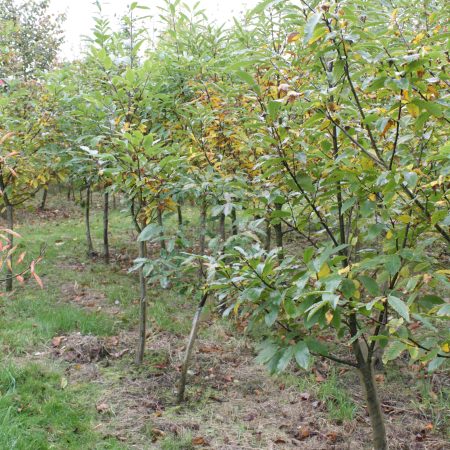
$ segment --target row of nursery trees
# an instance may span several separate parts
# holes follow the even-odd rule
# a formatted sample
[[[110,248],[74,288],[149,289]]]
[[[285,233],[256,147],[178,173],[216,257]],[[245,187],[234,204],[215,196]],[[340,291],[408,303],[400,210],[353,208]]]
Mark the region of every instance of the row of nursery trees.
[[[139,343],[135,362],[143,362],[147,329],[147,285],[159,281],[163,287],[183,285],[186,293],[199,301],[185,357],[178,399],[183,400],[188,365],[201,312],[208,299],[218,302],[225,316],[245,315],[251,325],[265,328],[258,359],[274,373],[284,371],[293,360],[305,370],[320,356],[355,369],[360,374],[373,431],[374,449],[388,448],[383,415],[374,380],[374,367],[407,353],[410,360],[433,372],[449,358],[449,335],[444,332],[450,306],[438,293],[447,290],[449,270],[443,266],[450,243],[449,189],[450,147],[446,139],[449,130],[448,11],[442,1],[339,0],[335,2],[266,0],[227,28],[211,25],[201,10],[168,0],[161,14],[161,34],[155,43],[149,37],[147,21],[148,8],[132,3],[117,32],[100,13],[84,59],[39,73],[32,64],[22,70],[22,76],[11,77],[0,96],[0,189],[10,231],[13,227],[14,209],[53,183],[67,183],[69,190],[85,190],[88,253],[94,254],[89,224],[90,194],[95,190],[104,194],[104,259],[109,260],[108,233],[109,194],[120,194],[129,209],[138,237],[139,256],[133,269],[139,273],[140,293]],[[194,234],[183,222],[184,206],[195,205],[200,223]],[[3,40],[1,58],[3,71],[15,54]],[[177,215],[179,226],[175,234],[166,224],[170,215]],[[11,290],[15,273],[9,255],[7,286]],[[147,255],[149,241],[160,243],[159,255]]]

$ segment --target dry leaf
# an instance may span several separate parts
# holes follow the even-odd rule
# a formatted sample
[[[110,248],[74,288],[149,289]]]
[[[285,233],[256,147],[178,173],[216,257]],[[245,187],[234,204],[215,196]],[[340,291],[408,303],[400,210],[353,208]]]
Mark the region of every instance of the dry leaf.
[[[108,411],[109,409],[109,405],[105,403],[101,403],[96,406],[96,408],[97,412],[102,413],[104,413]]]
[[[64,337],[65,336],[57,336],[53,338],[51,342],[53,347],[59,347],[61,344]]]
[[[208,445],[208,444],[204,437],[199,436],[192,439],[192,445],[199,446],[203,446]]]
[[[290,32],[287,37],[287,41],[288,43],[295,42],[300,38],[300,33],[298,32]]]
[[[309,400],[310,396],[311,395],[307,392],[304,392],[300,394],[300,396],[301,400],[305,400],[305,401]]]

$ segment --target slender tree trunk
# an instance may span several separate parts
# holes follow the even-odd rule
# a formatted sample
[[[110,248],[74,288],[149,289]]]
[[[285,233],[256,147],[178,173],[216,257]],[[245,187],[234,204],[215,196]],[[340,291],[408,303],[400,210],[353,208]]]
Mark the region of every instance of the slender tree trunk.
[[[280,249],[279,250],[278,256],[280,260],[282,260],[284,256],[283,247],[283,238],[282,225],[281,221],[277,224],[273,226],[275,231],[276,246]],[[275,208],[277,211],[281,211],[282,207],[282,205],[277,203],[275,203]]]
[[[108,264],[110,260],[109,239],[109,193],[105,191],[104,195],[104,199],[103,220],[103,235],[104,261]]]
[[[71,197],[71,192],[72,190],[70,184],[67,191],[67,200],[70,201]]]
[[[232,229],[232,235],[234,235],[234,236],[238,234],[237,215],[236,209],[233,207],[231,211]]]
[[[266,230],[265,245],[265,249],[268,253],[270,251],[271,247],[271,246],[272,226],[270,222],[270,220],[266,220]]]
[[[117,208],[116,199],[116,195],[117,194],[113,193],[113,204],[112,206],[114,210]]]
[[[186,348],[184,359],[182,367],[180,380],[177,398],[177,402],[180,403],[184,401],[186,383],[188,370],[194,344],[196,339],[200,321],[200,317],[208,297],[208,293],[204,293],[197,308],[196,312],[193,319],[191,330],[187,347]]]
[[[219,233],[222,241],[224,242],[226,239],[225,223],[226,217],[224,213],[222,212],[219,217]]]
[[[138,347],[135,360],[136,364],[141,365],[143,361],[145,350],[147,327],[147,292],[146,279],[144,273],[144,269],[142,266],[139,270],[140,300],[139,330]],[[143,258],[147,257],[147,249],[146,242],[139,242],[139,257]]]
[[[85,209],[85,214],[86,232],[86,236],[88,251],[88,256],[91,257],[95,254],[94,250],[91,233],[90,222],[90,192],[91,188],[89,183],[87,186],[87,191]]]
[[[80,189],[79,194],[79,198],[81,204],[83,201],[83,196],[82,189]]]
[[[349,331],[353,339],[352,348],[358,364],[358,369],[365,394],[372,429],[373,441],[373,446],[374,450],[387,450],[388,446],[383,414],[378,396],[377,389],[374,378],[372,360],[370,354],[365,355],[365,343],[361,343],[357,336],[358,329],[356,316],[353,312],[349,318]]]
[[[371,423],[373,436],[373,444],[374,450],[384,450],[388,449],[387,438],[381,404],[378,397],[377,388],[375,383],[372,364],[368,363],[359,369],[361,380],[364,388],[368,410]]]
[[[166,251],[167,247],[166,246],[166,241],[163,239],[161,238],[164,236],[163,221],[163,217],[161,209],[158,206],[157,212],[157,216],[158,224],[161,230],[160,231],[160,243],[161,251]]]
[[[7,268],[6,289],[7,292],[11,292],[13,288],[13,281],[12,254],[8,258]],[[13,206],[7,200],[6,211],[7,219],[7,223],[8,229],[13,230],[14,226],[14,214]],[[12,234],[8,234],[8,243],[10,248],[12,248],[14,244],[14,239]]]
[[[177,204],[177,209],[178,225],[180,229],[183,225],[183,217],[181,204]]]
[[[206,233],[207,211],[207,207],[206,194],[203,198],[201,207],[200,218],[200,227],[199,250],[199,254],[203,256],[205,254],[206,242]],[[203,275],[203,263],[204,262],[200,261],[200,265],[199,272],[201,278]]]
[[[43,211],[45,210],[46,202],[48,194],[48,186],[44,186],[43,195],[42,194],[41,204],[40,202],[39,210]]]

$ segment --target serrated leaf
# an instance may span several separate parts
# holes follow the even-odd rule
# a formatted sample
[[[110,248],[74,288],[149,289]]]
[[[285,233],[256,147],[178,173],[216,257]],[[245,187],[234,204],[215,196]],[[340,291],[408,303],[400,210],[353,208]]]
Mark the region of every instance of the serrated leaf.
[[[402,317],[408,322],[410,321],[409,310],[407,304],[397,297],[390,295],[387,300],[388,300],[389,305]]]
[[[308,369],[310,362],[310,353],[307,344],[303,341],[297,343],[294,347],[294,353],[295,359],[298,365],[304,369]]]

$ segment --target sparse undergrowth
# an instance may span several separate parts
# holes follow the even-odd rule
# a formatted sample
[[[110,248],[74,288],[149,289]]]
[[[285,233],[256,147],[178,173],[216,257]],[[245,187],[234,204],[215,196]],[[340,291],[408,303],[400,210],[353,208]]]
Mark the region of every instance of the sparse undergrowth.
[[[370,448],[370,433],[362,395],[356,377],[350,372],[337,372],[325,361],[318,361],[311,374],[297,370],[271,378],[264,369],[255,364],[252,341],[242,334],[245,323],[221,320],[212,309],[205,313],[190,375],[186,405],[175,406],[175,391],[182,354],[196,302],[172,290],[154,288],[151,293],[149,348],[142,368],[132,364],[136,340],[136,314],[138,293],[135,276],[126,272],[134,256],[133,233],[125,213],[113,211],[111,226],[113,262],[109,268],[98,258],[92,262],[86,257],[83,239],[83,227],[77,209],[54,196],[50,196],[50,211],[57,209],[71,212],[56,221],[32,213],[24,214],[18,230],[24,234],[29,252],[38,252],[40,245],[46,243],[47,249],[40,271],[46,288],[40,291],[35,287],[17,288],[13,295],[0,300],[0,339],[1,359],[0,382],[0,447],[7,449],[188,449],[206,446],[217,449],[306,448]],[[387,418],[391,448],[444,449],[448,426],[448,380],[443,373],[420,379],[420,374],[400,365],[393,365],[377,377]],[[101,236],[100,215],[95,215],[93,222],[94,243],[98,248]]]

